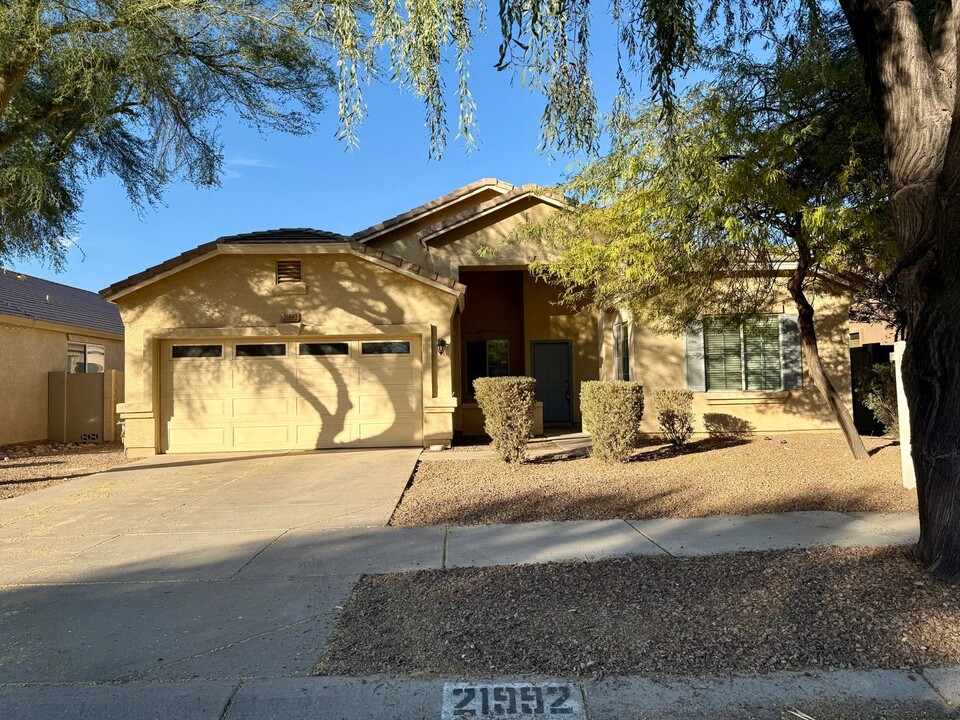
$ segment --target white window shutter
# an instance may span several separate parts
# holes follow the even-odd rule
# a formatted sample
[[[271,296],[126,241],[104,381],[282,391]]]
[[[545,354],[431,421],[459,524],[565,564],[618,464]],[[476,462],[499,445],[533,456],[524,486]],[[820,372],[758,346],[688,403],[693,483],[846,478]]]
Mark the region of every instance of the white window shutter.
[[[784,314],[780,316],[782,385],[784,390],[798,390],[803,388],[803,373],[801,340],[797,314]]]
[[[702,323],[698,322],[685,333],[685,360],[687,389],[696,392],[706,392],[704,343]]]

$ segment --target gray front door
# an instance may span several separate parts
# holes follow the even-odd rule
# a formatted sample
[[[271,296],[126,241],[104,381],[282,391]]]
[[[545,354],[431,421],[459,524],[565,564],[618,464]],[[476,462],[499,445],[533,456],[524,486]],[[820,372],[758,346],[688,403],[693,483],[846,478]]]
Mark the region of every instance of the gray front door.
[[[545,423],[556,422],[570,422],[572,418],[571,411],[571,345],[569,341],[541,341],[532,343],[532,357],[533,375],[536,380],[536,399],[543,403],[543,419]]]

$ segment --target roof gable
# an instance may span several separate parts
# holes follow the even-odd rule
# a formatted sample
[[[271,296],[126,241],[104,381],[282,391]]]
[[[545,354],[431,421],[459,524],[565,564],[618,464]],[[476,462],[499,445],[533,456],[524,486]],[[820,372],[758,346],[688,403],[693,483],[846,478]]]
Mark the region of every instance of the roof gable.
[[[119,312],[116,306],[102,299],[95,293],[85,290],[4,269],[0,273],[0,315],[4,315],[119,335],[123,334],[124,328]]]
[[[421,205],[416,207],[357,232],[352,236],[354,240],[365,243],[370,242],[386,234],[423,219],[432,214],[439,213],[476,195],[494,192],[502,194],[507,193],[515,189],[514,185],[502,181],[495,178],[483,178]]]
[[[116,283],[101,291],[100,296],[112,300],[184,269],[196,263],[221,253],[271,253],[347,252],[459,296],[463,294],[465,286],[451,279],[373,247],[364,245],[340,234],[306,228],[261,231],[222,237],[204,244]]]

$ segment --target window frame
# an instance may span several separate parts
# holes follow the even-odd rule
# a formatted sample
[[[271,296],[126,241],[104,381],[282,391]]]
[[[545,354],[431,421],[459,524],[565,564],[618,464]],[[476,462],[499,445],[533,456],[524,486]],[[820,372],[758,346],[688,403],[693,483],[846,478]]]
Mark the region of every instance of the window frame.
[[[316,342],[299,342],[297,345],[297,352],[299,357],[350,357],[350,344],[346,341],[318,341]],[[309,346],[326,347],[342,346],[344,352],[321,352],[317,353],[311,352],[304,352],[304,348]]]
[[[784,388],[783,337],[782,315],[774,313],[765,313],[752,318],[737,321],[739,340],[740,383],[738,388],[712,388],[710,380],[710,358],[708,338],[708,328],[711,321],[721,321],[725,316],[710,316],[702,318],[703,368],[704,385],[706,392],[782,392]],[[775,319],[777,333],[778,383],[777,387],[753,389],[748,387],[747,324],[752,319]]]
[[[222,343],[176,343],[171,345],[171,351],[170,356],[172,360],[221,359],[224,357],[224,347]],[[177,348],[219,348],[219,354],[209,355],[184,355],[178,356],[176,353]]]
[[[614,379],[620,381],[628,381],[631,379],[630,366],[630,327],[631,323],[620,318],[613,325],[612,331],[613,337],[613,345]]]
[[[98,343],[88,343],[72,341],[68,341],[67,346],[67,370],[68,374],[101,374],[105,373],[106,367],[106,345]],[[89,348],[95,348],[100,352],[96,353],[104,360],[100,370],[94,371],[87,370],[91,353]],[[77,352],[78,348],[82,355],[82,364],[84,368],[83,372],[78,372],[72,369],[70,364],[71,352]],[[77,367],[76,363],[73,367]]]
[[[505,377],[510,376],[511,372],[510,357],[510,337],[477,338],[476,337],[465,340],[464,349],[464,376],[467,386],[467,395],[474,398],[473,380],[483,377]],[[491,342],[501,342],[506,344],[506,372],[501,375],[490,375],[490,354],[489,347]],[[484,363],[483,372],[471,378],[469,357],[470,357],[469,347],[471,343],[482,343],[483,347]]]
[[[379,357],[402,356],[411,356],[413,351],[413,343],[409,340],[368,340],[360,342],[360,357]],[[406,350],[399,352],[388,351],[372,352],[367,352],[365,348],[370,345],[379,345],[383,346],[396,345],[406,345]]]

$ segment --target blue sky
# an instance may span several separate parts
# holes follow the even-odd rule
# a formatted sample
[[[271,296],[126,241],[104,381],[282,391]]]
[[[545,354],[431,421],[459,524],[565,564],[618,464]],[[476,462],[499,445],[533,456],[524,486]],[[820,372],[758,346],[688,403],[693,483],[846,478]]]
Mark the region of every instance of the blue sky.
[[[164,205],[138,215],[112,177],[92,182],[84,201],[76,247],[70,249],[66,271],[58,275],[49,267],[27,261],[13,264],[18,271],[95,291],[218,236],[281,227],[311,227],[349,234],[485,176],[516,183],[553,184],[561,180],[572,159],[537,153],[543,97],[520,86],[509,72],[495,72],[497,38],[480,38],[472,60],[471,81],[476,101],[479,149],[468,156],[461,142],[451,137],[443,160],[428,160],[428,136],[423,124],[423,108],[415,98],[384,82],[364,89],[369,115],[360,132],[360,149],[349,152],[336,138],[336,98],[330,95],[328,112],[320,118],[316,132],[307,138],[273,133],[262,135],[227,116],[220,127],[226,166],[221,187],[198,189],[186,183],[167,188]],[[612,43],[604,23],[598,22],[593,38],[595,77],[602,108],[608,107],[615,91]],[[457,100],[451,93],[448,104],[454,109]]]

